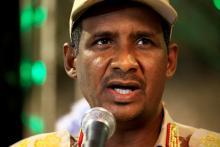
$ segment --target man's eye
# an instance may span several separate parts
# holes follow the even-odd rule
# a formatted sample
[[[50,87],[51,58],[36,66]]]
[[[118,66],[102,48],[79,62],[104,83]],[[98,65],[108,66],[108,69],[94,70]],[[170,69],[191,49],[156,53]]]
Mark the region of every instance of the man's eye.
[[[108,49],[112,47],[113,41],[111,38],[105,37],[101,37],[103,38],[98,38],[93,42],[92,46],[96,49],[98,49],[103,50]]]
[[[148,39],[149,38],[141,37],[143,38],[139,38],[137,41],[137,44],[140,45],[148,45],[153,43],[152,40]]]
[[[95,44],[100,45],[107,45],[113,42],[109,39],[107,38],[101,38],[103,39],[99,39],[95,41]]]

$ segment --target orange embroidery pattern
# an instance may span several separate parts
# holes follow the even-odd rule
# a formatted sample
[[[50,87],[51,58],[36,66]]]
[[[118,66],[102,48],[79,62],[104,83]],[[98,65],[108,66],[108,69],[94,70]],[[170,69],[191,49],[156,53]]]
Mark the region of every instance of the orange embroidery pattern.
[[[166,147],[180,147],[179,134],[177,125],[174,123],[169,123],[167,126],[167,136],[166,143]]]

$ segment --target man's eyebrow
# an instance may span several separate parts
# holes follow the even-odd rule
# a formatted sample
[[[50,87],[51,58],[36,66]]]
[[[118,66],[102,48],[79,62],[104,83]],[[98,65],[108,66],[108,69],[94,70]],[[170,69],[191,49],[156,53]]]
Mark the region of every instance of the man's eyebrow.
[[[133,38],[136,37],[134,38],[143,36],[150,37],[154,37],[158,34],[156,32],[148,31],[137,31],[131,34],[130,35],[131,38]]]
[[[116,36],[116,33],[109,31],[98,31],[100,32],[96,32],[93,34],[92,35],[93,38],[104,37],[112,37]]]

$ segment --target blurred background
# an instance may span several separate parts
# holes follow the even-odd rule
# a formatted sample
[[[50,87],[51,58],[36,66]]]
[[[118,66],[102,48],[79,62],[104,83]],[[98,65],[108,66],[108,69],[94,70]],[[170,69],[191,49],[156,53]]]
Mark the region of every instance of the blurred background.
[[[0,71],[0,78],[1,118],[1,125],[5,131],[2,133],[4,137],[1,142],[1,146],[7,146],[25,137],[45,132],[50,132],[55,130],[55,125],[58,119],[70,112],[71,108],[75,101],[82,97],[76,82],[66,76],[63,66],[63,59],[62,50],[64,42],[69,42],[68,25],[68,21],[72,4],[72,0],[19,0],[15,1],[5,1],[0,5],[1,25],[1,34],[0,43],[1,55],[0,62],[1,66]],[[173,40],[179,44],[180,50],[178,68],[175,77],[168,82],[164,96],[165,105],[168,109],[175,120],[182,123],[200,128],[204,128],[215,131],[220,132],[220,43],[220,0],[173,0],[172,2],[179,14],[179,17],[173,32]]]

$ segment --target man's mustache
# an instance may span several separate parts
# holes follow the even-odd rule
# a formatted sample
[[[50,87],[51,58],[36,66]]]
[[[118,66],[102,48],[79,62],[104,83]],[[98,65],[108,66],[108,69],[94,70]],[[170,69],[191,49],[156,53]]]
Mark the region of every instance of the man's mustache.
[[[102,81],[102,83],[101,83],[103,88],[104,88],[108,87],[108,83],[112,80],[116,80],[129,81],[138,82],[140,84],[141,88],[144,88],[146,85],[144,81],[145,81],[145,80],[141,78],[136,75],[135,74],[135,73],[130,71],[126,72],[125,72],[121,70],[113,70],[112,73],[105,77]]]

